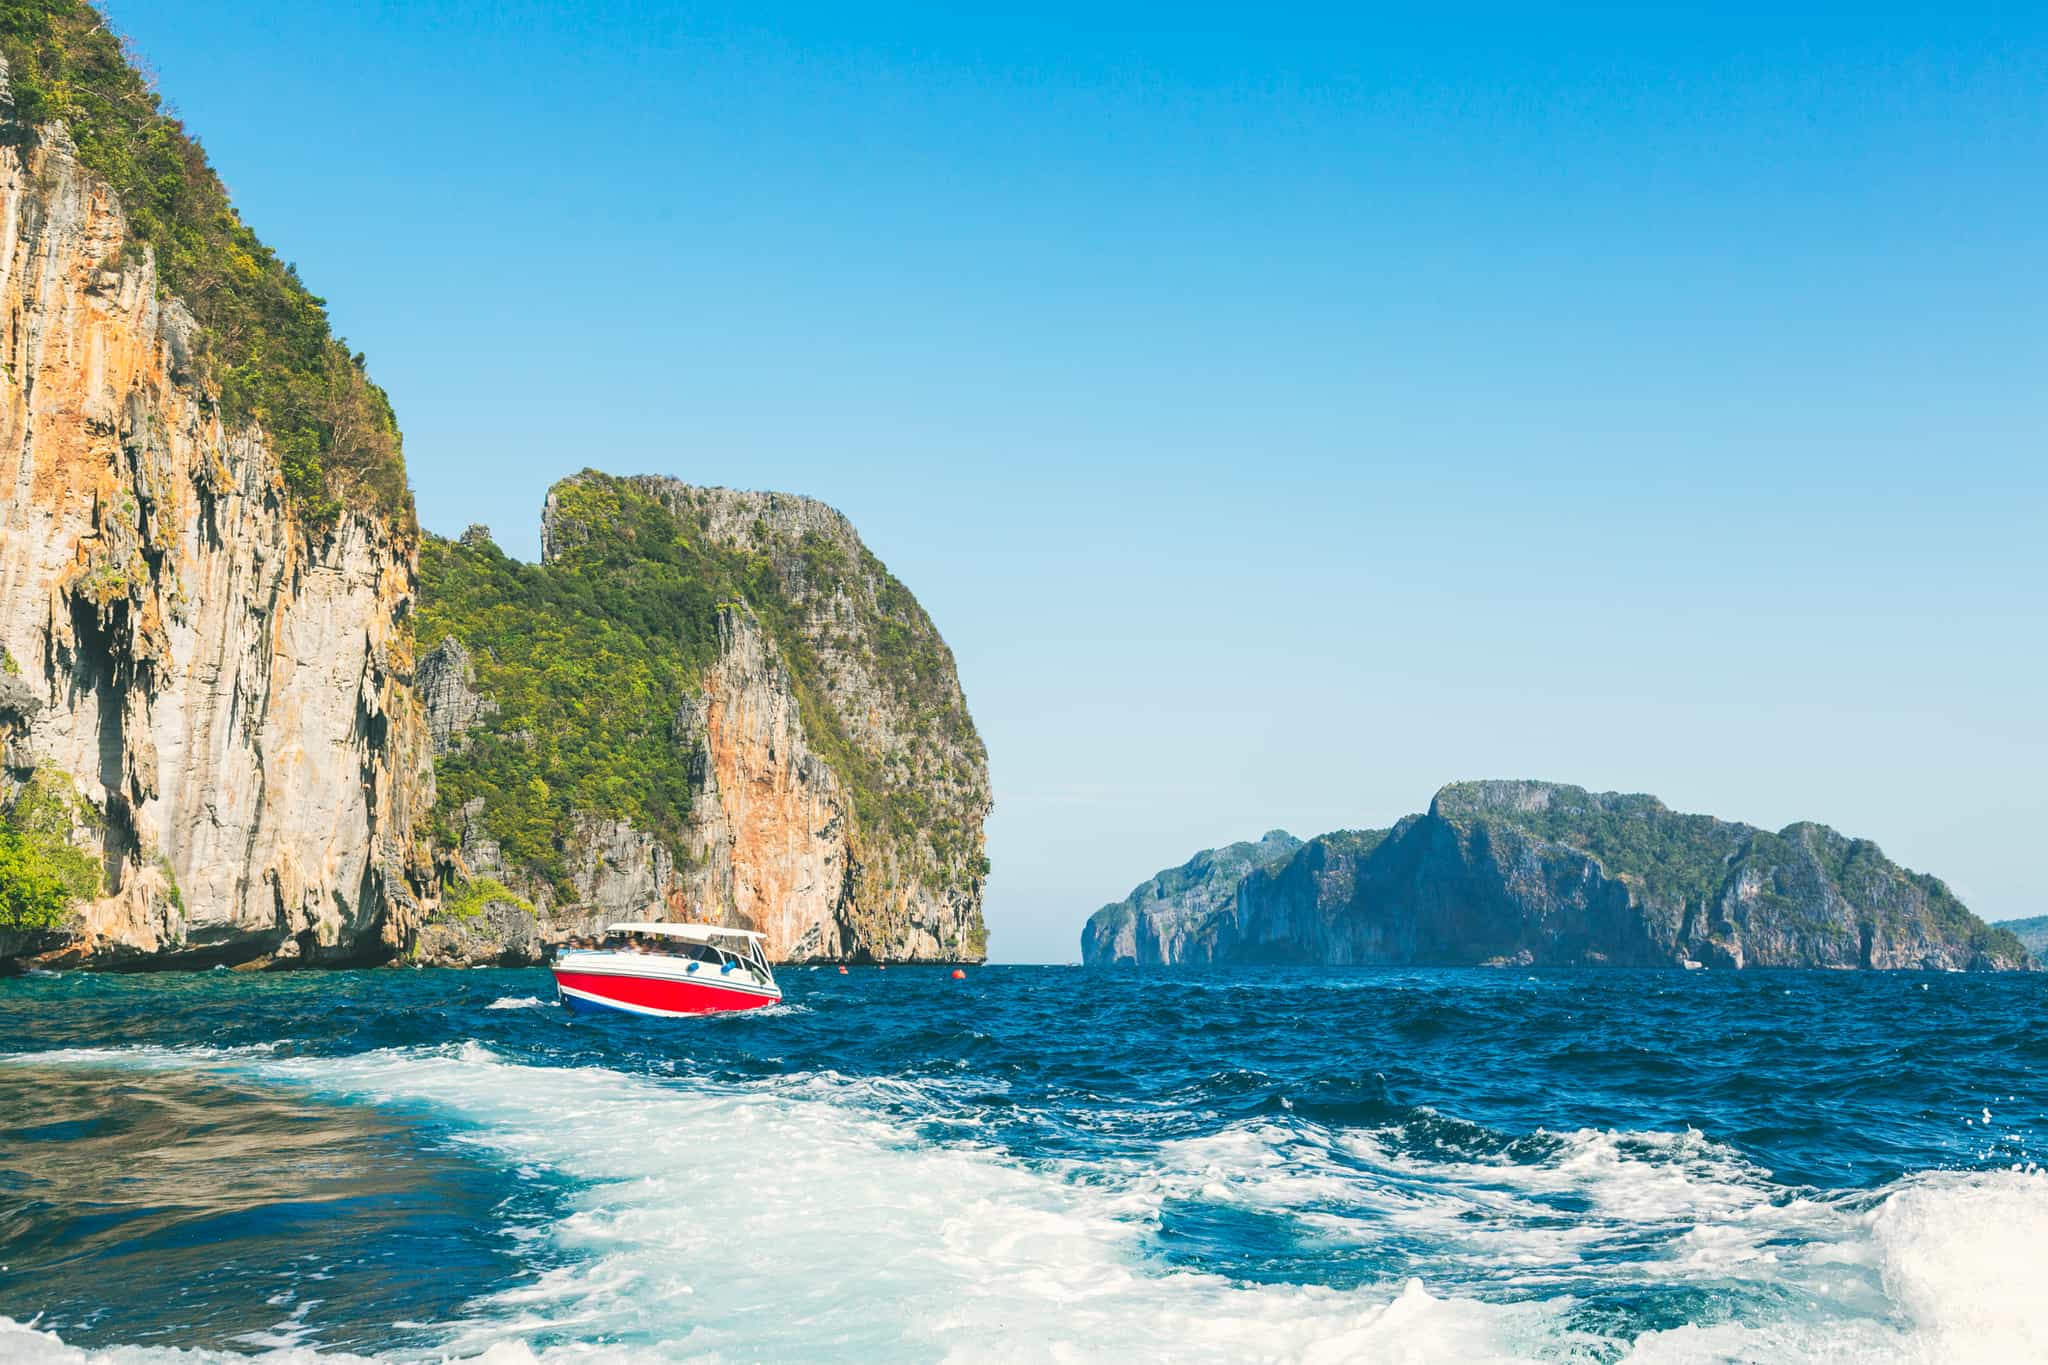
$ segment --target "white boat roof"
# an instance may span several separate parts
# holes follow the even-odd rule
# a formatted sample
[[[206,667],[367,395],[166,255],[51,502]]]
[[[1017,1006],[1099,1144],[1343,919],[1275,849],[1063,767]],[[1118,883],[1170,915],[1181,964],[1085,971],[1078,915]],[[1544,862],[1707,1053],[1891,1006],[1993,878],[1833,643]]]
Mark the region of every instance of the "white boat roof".
[[[641,933],[672,937],[694,942],[707,942],[716,937],[734,937],[758,940],[765,938],[763,934],[750,930],[697,923],[649,922],[625,922],[606,925],[606,934]]]

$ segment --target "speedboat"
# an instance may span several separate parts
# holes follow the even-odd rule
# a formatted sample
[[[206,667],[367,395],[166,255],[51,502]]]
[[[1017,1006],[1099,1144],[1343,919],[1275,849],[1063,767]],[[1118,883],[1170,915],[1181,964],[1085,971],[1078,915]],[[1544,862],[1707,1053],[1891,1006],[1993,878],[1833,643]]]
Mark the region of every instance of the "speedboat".
[[[575,1011],[611,1010],[651,1016],[673,1017],[751,1009],[780,1002],[782,996],[765,956],[762,935],[753,931],[696,923],[630,922],[610,925],[595,943],[563,945],[551,966],[563,1005]]]

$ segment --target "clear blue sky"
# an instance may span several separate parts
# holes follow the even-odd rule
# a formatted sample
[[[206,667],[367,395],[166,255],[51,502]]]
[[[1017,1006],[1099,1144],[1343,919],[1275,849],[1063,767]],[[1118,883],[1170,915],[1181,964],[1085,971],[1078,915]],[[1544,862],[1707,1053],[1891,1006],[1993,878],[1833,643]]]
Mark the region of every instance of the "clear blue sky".
[[[1949,881],[1990,918],[2048,911],[2048,8],[1714,6],[1695,16],[1514,6],[1379,11],[1043,4],[997,18],[950,6],[590,6],[573,18],[536,4],[112,4],[215,159],[253,226],[299,266],[397,403],[424,523],[445,534],[484,520],[512,552],[533,555],[545,486],[582,466],[809,493],[839,505],[924,601],[953,645],[995,772],[989,917],[999,959],[1070,960],[1085,913],[1197,848],[1283,825],[1301,834],[1392,821],[1452,778],[1529,775],[1660,794],[1673,804],[1762,823],[1821,818]]]

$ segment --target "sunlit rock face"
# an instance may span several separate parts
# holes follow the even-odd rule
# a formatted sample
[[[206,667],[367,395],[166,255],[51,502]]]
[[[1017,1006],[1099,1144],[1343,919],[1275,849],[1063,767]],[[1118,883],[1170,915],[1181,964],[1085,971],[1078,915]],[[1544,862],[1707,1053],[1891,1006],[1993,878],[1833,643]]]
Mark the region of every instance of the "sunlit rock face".
[[[121,203],[82,168],[60,126],[34,135],[0,120],[0,644],[7,651],[0,711],[8,783],[61,774],[81,799],[71,841],[103,861],[103,891],[59,934],[0,934],[0,953],[113,960],[144,955],[311,961],[371,959],[395,953],[413,931],[419,905],[406,876],[415,813],[429,790],[424,724],[408,683],[416,553],[408,531],[350,510],[314,533],[287,508],[278,461],[258,428],[226,429],[193,369],[194,323],[177,299],[161,297],[151,254],[131,243]]]

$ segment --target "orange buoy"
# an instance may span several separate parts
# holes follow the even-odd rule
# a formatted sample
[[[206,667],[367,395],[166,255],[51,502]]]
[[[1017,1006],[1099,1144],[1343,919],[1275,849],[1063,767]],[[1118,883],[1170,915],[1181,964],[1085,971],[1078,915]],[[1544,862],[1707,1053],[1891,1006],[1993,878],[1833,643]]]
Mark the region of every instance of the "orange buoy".
[[[842,963],[838,968],[838,974],[848,974],[848,968]]]
[[[958,980],[964,980],[966,975],[963,969],[955,968],[951,974],[953,979]]]

